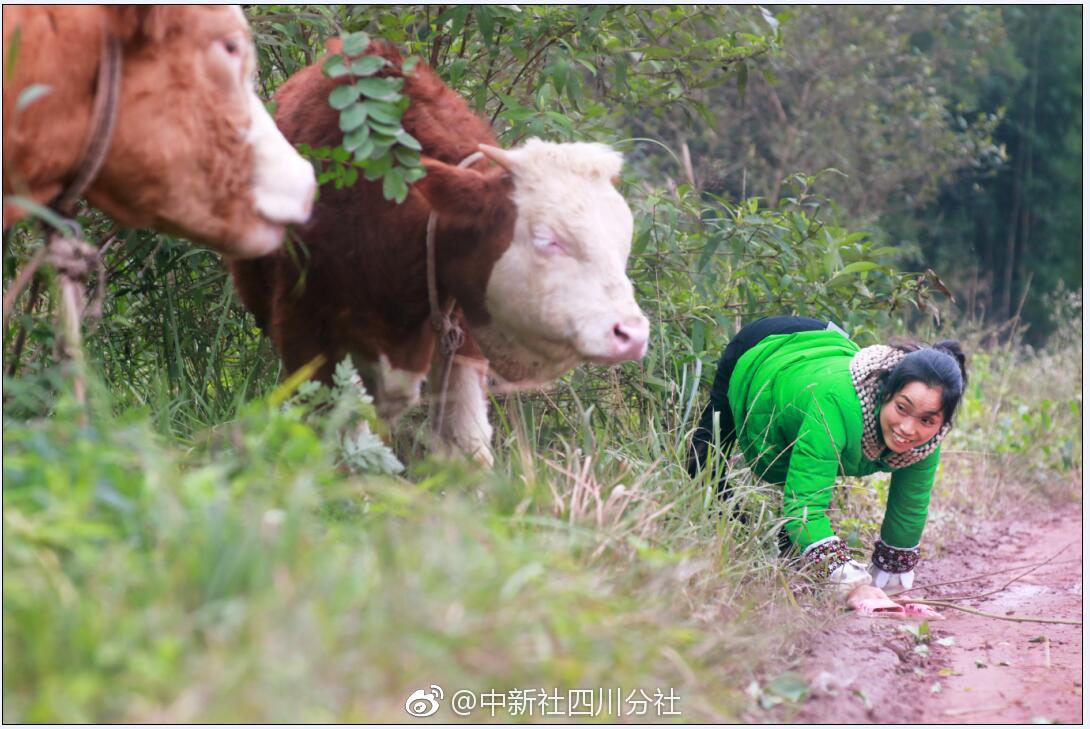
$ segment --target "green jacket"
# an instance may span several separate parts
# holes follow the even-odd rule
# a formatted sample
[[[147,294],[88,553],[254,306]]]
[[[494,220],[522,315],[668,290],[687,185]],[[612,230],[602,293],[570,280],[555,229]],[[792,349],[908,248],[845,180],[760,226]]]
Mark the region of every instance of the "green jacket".
[[[867,461],[862,452],[863,413],[848,368],[859,347],[837,331],[822,330],[768,336],[740,357],[730,379],[728,395],[736,425],[738,441],[754,473],[770,483],[784,484],[784,510],[788,535],[799,549],[834,535],[827,514],[837,476],[863,476],[879,471],[893,472],[881,535],[889,546],[911,548],[919,544],[927,516],[931,489],[940,456],[938,448],[926,458],[908,467],[895,470],[883,462]]]

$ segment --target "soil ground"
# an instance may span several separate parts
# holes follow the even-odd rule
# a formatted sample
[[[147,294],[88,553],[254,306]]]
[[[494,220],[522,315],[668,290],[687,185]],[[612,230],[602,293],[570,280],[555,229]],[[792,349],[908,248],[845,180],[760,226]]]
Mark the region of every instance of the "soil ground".
[[[811,694],[796,714],[782,719],[802,723],[961,723],[978,724],[1047,722],[1082,723],[1083,715],[1082,626],[996,620],[946,608],[937,608],[946,619],[929,621],[930,642],[922,642],[901,626],[917,626],[920,622],[848,615],[812,638],[812,646],[800,669],[811,685]],[[1014,514],[1006,522],[982,525],[971,534],[949,543],[942,557],[921,562],[915,584],[923,586],[1040,562],[1060,553],[1050,562],[989,596],[957,602],[989,613],[1082,620],[1082,518],[1079,504],[1072,504],[1035,514]],[[929,599],[987,593],[1002,587],[1025,569],[911,593]]]

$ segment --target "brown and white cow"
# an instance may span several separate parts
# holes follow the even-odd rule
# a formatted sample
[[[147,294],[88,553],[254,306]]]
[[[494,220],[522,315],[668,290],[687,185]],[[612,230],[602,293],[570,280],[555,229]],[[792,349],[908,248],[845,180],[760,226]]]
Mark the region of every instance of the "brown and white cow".
[[[3,191],[48,204],[74,176],[87,138],[104,40],[108,32],[120,40],[122,77],[115,129],[104,164],[85,194],[89,202],[124,224],[180,235],[234,258],[264,255],[280,246],[286,224],[305,222],[313,203],[315,181],[312,167],[283,138],[254,91],[255,54],[246,20],[238,6],[4,6],[3,11]],[[26,213],[5,199],[4,228]],[[35,85],[46,93],[33,99]]]
[[[557,144],[532,139],[516,149],[499,150],[491,130],[432,70],[420,64],[406,77],[403,92],[411,99],[402,125],[422,143],[426,173],[401,206],[384,199],[379,184],[364,181],[343,190],[323,187],[310,222],[298,229],[308,249],[305,256],[276,255],[230,265],[240,296],[273,341],[290,372],[321,354],[327,358],[319,377],[329,380],[334,363],[351,354],[383,417],[393,418],[418,401],[423,380],[436,395],[443,363],[431,325],[425,255],[425,228],[430,211],[437,211],[436,264],[439,295],[444,308],[455,300],[469,337],[452,367],[443,423],[432,422],[441,449],[459,451],[490,463],[491,428],[487,419],[486,370],[509,382],[542,382],[557,377],[581,362],[614,363],[642,358],[647,348],[649,323],[636,304],[625,270],[633,227],[631,212],[613,184],[622,166],[621,155],[604,145],[587,143]],[[320,62],[294,75],[278,92],[277,122],[290,141],[318,146],[339,144],[338,114],[325,101],[336,82],[323,76]],[[387,45],[373,43],[368,52],[388,58],[388,74],[400,74],[402,58]],[[457,164],[480,149],[488,156],[463,169]]]

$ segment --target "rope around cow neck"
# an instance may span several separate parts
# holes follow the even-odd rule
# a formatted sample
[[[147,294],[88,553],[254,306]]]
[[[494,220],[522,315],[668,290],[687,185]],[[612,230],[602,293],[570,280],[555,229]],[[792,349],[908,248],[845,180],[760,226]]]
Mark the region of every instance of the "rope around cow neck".
[[[435,238],[438,214],[433,207],[428,217],[426,231],[426,258],[428,291],[430,311],[430,322],[438,337],[438,345],[444,361],[440,387],[438,394],[438,405],[435,429],[440,432],[444,421],[447,401],[447,394],[454,356],[464,343],[465,333],[453,315],[456,302],[453,296],[445,312],[440,308],[435,257]],[[478,150],[464,159],[456,167],[464,169],[485,156]]]
[[[103,40],[90,126],[74,177],[49,206],[64,217],[71,231],[68,236],[55,229],[50,232],[43,247],[35,255],[3,297],[3,325],[6,331],[9,318],[17,299],[43,262],[48,262],[56,269],[59,280],[61,304],[59,314],[61,336],[58,349],[61,355],[76,363],[75,396],[81,406],[85,401],[85,386],[83,380],[80,324],[85,312],[100,316],[105,293],[105,269],[98,249],[83,241],[81,228],[71,219],[76,204],[99,173],[110,146],[116,124],[119,102],[122,66],[121,43],[112,33],[107,32]],[[85,302],[86,285],[92,271],[97,273],[98,285],[95,300],[90,307]]]

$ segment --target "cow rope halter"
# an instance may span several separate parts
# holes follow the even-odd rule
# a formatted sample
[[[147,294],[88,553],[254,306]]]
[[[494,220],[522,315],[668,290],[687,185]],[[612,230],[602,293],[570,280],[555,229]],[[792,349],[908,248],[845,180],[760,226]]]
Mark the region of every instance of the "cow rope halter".
[[[101,170],[111,143],[118,113],[121,79],[121,44],[117,37],[107,31],[103,42],[89,131],[73,178],[49,206],[63,218],[68,231],[52,230],[43,245],[17,277],[3,299],[3,323],[5,331],[15,302],[43,262],[47,262],[54,267],[59,277],[61,301],[59,316],[62,334],[58,349],[66,357],[76,362],[75,397],[80,404],[85,403],[85,390],[82,375],[82,358],[80,324],[84,315],[100,316],[105,293],[106,271],[99,250],[82,240],[82,230],[73,218],[76,204]],[[85,287],[92,271],[97,273],[97,289],[94,301],[89,305],[85,303]]]
[[[440,432],[445,416],[449,380],[455,355],[465,342],[465,332],[452,314],[456,305],[456,300],[452,297],[445,311],[440,307],[437,280],[435,254],[435,238],[438,214],[433,208],[428,217],[426,231],[426,257],[428,290],[430,311],[430,322],[438,337],[438,345],[444,361],[440,388],[438,394],[438,405],[435,429]],[[483,153],[475,152],[464,159],[458,164],[458,168],[465,168],[484,157]]]

